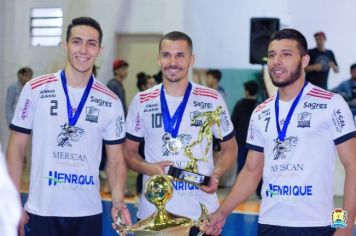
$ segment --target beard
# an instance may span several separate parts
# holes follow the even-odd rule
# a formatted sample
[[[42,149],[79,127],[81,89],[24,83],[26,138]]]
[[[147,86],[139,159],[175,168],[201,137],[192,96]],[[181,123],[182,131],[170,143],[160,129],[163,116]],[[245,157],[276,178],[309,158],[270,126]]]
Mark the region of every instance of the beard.
[[[291,72],[289,78],[284,81],[275,81],[270,71],[269,70],[269,75],[274,86],[279,87],[277,88],[282,88],[292,84],[296,81],[297,81],[300,76],[301,76],[302,70],[302,63],[301,60],[298,66],[295,70]]]

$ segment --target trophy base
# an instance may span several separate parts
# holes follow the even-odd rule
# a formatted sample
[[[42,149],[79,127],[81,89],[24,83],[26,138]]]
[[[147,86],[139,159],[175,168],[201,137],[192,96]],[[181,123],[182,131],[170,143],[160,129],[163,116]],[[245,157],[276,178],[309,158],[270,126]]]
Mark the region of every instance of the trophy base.
[[[170,166],[167,174],[179,180],[183,181],[196,185],[200,185],[209,186],[210,178],[209,176],[201,175],[203,174],[196,173],[182,169],[176,167]]]

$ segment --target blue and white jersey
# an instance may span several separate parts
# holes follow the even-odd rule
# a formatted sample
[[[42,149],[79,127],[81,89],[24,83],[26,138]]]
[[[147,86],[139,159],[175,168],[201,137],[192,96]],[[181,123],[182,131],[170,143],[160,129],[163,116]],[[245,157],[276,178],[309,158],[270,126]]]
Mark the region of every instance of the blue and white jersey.
[[[278,136],[276,127],[275,102],[275,95],[256,107],[251,117],[247,139],[247,144],[250,149],[264,153],[264,163],[262,197],[259,222],[265,224],[294,227],[327,226],[331,224],[331,213],[333,209],[334,176],[335,164],[335,159],[337,155],[336,145],[344,142],[356,136],[355,127],[350,109],[341,96],[330,92],[308,83],[294,112],[286,132],[285,141],[277,146],[276,140]],[[282,129],[288,112],[292,105],[293,101],[284,102],[279,100],[279,124]]]
[[[224,141],[234,137],[234,129],[227,109],[225,103],[217,91],[192,83],[192,89],[182,119],[177,137],[182,142],[183,147],[179,152],[175,153],[170,152],[167,148],[167,138],[165,134],[162,116],[160,97],[160,92],[162,84],[157,85],[150,89],[139,93],[134,97],[129,110],[126,123],[127,138],[140,142],[145,140],[145,157],[147,162],[152,163],[167,160],[172,161],[176,167],[183,168],[186,166],[189,160],[184,154],[184,148],[198,139],[199,130],[206,118],[201,115],[205,112],[215,111],[218,106],[222,106],[222,111],[220,117],[220,130]],[[210,213],[218,208],[218,199],[216,194],[209,194],[202,191],[196,186],[183,182],[177,181],[173,181],[174,191],[172,199],[166,205],[167,210],[173,213],[195,219],[198,219],[201,213],[199,202],[205,203]],[[212,155],[212,148],[210,148],[207,156],[208,162],[198,161],[198,167],[199,173],[210,176],[213,172],[214,166]],[[140,202],[138,212],[138,217],[142,219],[146,218],[155,211],[155,207],[142,196]],[[165,94],[169,111],[172,117],[184,97],[175,97]],[[200,158],[202,157],[207,143],[205,139],[198,145],[193,147],[193,155]],[[212,134],[218,138],[218,128],[215,124],[212,128]],[[149,176],[144,176],[144,184],[147,180]]]
[[[29,198],[24,207],[28,212],[43,216],[65,216],[77,217],[98,214],[102,212],[102,205],[99,191],[100,183],[98,175],[102,149],[102,140],[108,144],[119,144],[125,140],[125,132],[124,115],[121,103],[117,96],[101,83],[95,79],[78,120],[75,126],[69,127],[68,120],[67,105],[59,71],[58,73],[45,75],[31,80],[24,86],[10,128],[16,131],[28,134],[32,133],[32,164],[30,178]],[[78,105],[84,90],[68,86],[68,93],[74,109]]]

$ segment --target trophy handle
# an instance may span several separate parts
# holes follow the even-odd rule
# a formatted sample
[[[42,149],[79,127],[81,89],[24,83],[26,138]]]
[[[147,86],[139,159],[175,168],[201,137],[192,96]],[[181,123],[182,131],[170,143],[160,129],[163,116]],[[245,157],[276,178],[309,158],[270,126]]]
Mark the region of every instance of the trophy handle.
[[[128,233],[132,233],[132,231],[129,225],[125,224],[123,220],[122,219],[121,214],[121,210],[119,210],[116,217],[115,228],[116,232],[120,235],[127,235]]]
[[[207,208],[203,203],[199,203],[202,211],[200,216],[198,220],[196,221],[194,221],[193,226],[197,227],[199,228],[205,220],[209,220],[208,216],[208,212]],[[202,236],[204,233],[200,231],[197,235],[198,236]]]

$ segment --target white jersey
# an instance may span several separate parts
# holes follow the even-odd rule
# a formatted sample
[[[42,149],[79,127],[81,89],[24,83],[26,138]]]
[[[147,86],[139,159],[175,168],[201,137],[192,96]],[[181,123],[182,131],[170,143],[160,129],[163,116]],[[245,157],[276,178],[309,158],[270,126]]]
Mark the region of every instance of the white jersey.
[[[256,108],[251,117],[247,139],[247,144],[250,149],[264,153],[264,162],[262,196],[259,221],[263,224],[297,227],[327,226],[331,224],[331,215],[333,208],[334,174],[335,166],[335,159],[337,155],[336,146],[356,136],[355,126],[352,117],[351,111],[341,96],[327,91],[308,83],[304,90],[301,98],[292,116],[286,132],[285,141],[278,146],[276,142],[277,134],[275,110],[275,96],[268,99]],[[279,100],[279,122],[282,129],[285,119],[293,101],[285,102]]]
[[[128,113],[126,124],[127,138],[140,142],[145,140],[145,157],[147,162],[152,163],[167,160],[172,161],[177,168],[184,168],[189,160],[184,154],[184,147],[197,140],[200,128],[206,117],[190,120],[205,112],[215,111],[218,105],[222,107],[220,130],[224,141],[234,137],[234,132],[229,113],[223,100],[217,91],[192,83],[192,89],[181,122],[177,138],[181,140],[183,147],[178,153],[174,154],[167,149],[167,141],[165,134],[161,111],[160,95],[161,83],[146,91],[138,93],[133,100]],[[174,192],[172,199],[168,201],[166,208],[169,212],[194,219],[198,219],[201,213],[199,202],[205,203],[210,213],[218,208],[218,199],[216,194],[209,194],[202,191],[196,186],[183,182],[177,181],[173,181]],[[150,215],[155,211],[155,207],[142,195],[138,209],[138,218],[144,219]],[[198,165],[199,173],[210,176],[214,169],[212,154],[212,148],[210,148],[207,162],[198,161]],[[166,99],[171,117],[182,100],[182,97],[174,97],[166,94]],[[193,154],[197,157],[202,157],[207,143],[203,142],[193,148]],[[212,126],[212,134],[218,138],[217,125]],[[144,176],[144,184],[147,180],[149,176]]]
[[[30,134],[32,130],[32,163],[30,181],[29,196],[25,208],[28,212],[43,216],[50,216],[77,217],[98,214],[102,212],[102,205],[99,191],[100,183],[98,175],[102,149],[102,140],[108,144],[118,144],[124,141],[125,134],[124,115],[121,103],[116,95],[95,79],[76,125],[69,130],[66,99],[61,80],[60,72],[33,79],[24,86],[10,128],[16,131]],[[75,99],[70,96],[71,102]]]

